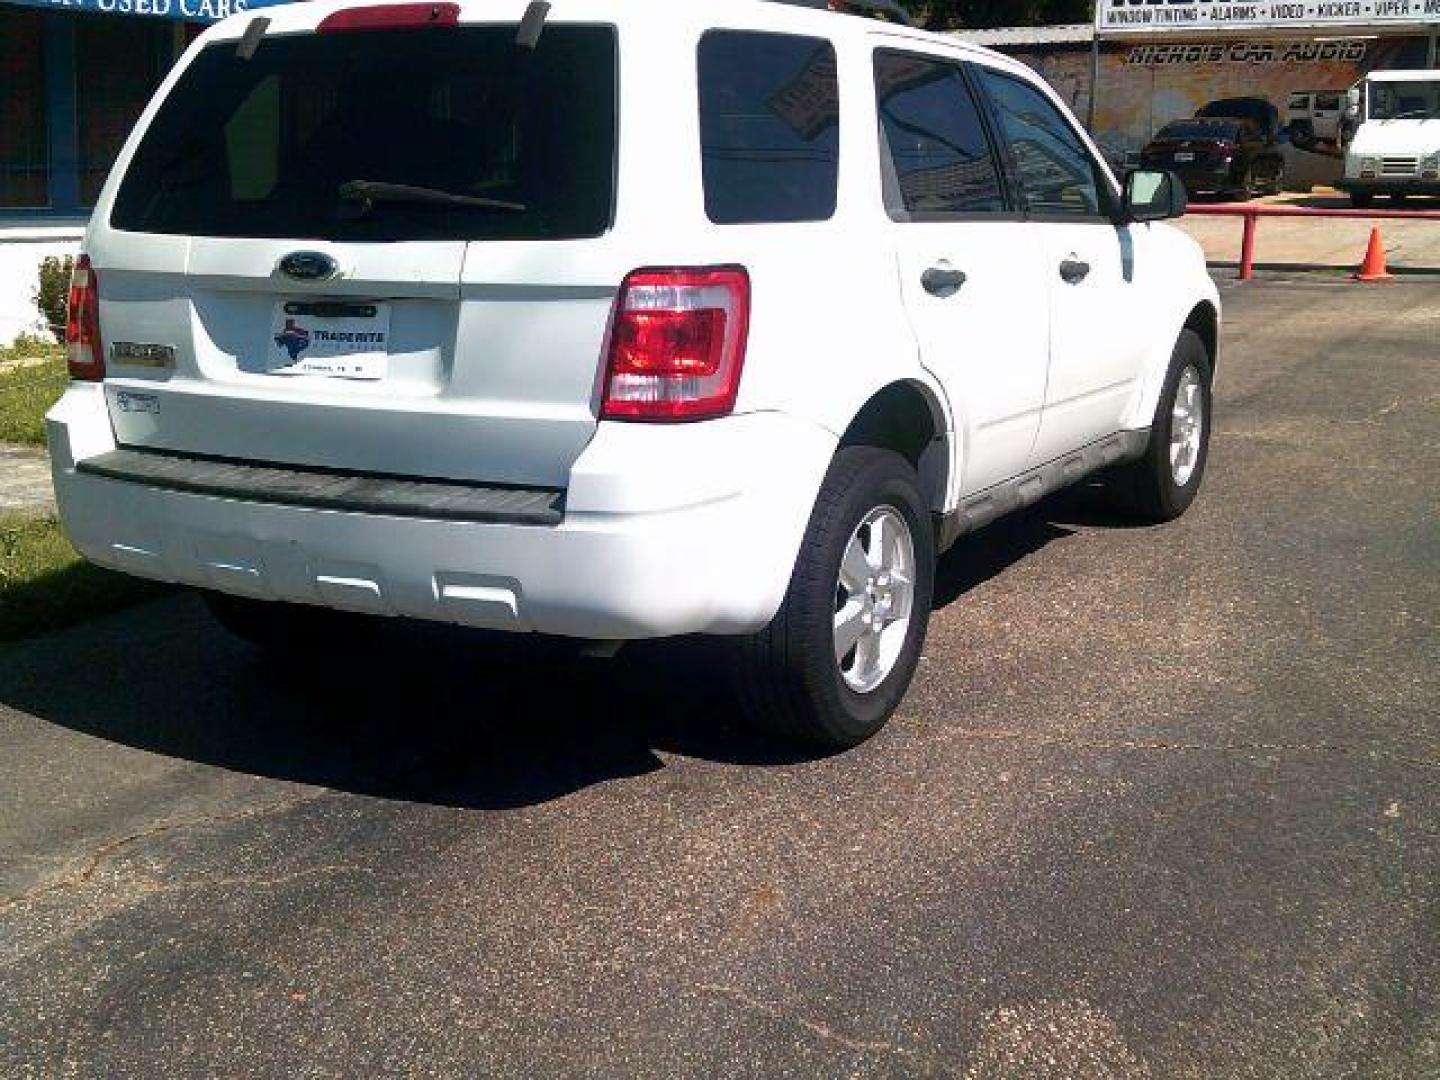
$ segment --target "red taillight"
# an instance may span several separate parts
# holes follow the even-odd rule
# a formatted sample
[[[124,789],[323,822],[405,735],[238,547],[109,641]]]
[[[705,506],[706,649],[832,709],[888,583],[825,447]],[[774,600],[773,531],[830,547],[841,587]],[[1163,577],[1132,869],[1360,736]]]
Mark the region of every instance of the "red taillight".
[[[98,279],[87,255],[81,254],[74,263],[67,302],[67,322],[65,334],[67,365],[70,376],[77,380],[97,381],[104,378],[105,367],[99,329],[98,310]]]
[[[344,9],[325,16],[317,25],[317,32],[375,30],[457,25],[459,17],[459,3],[412,3],[390,4]]]
[[[611,331],[601,418],[662,421],[703,419],[728,414],[734,407],[743,363],[748,329],[750,291],[748,274],[740,266],[697,269],[646,269],[634,271],[625,278],[616,301]]]

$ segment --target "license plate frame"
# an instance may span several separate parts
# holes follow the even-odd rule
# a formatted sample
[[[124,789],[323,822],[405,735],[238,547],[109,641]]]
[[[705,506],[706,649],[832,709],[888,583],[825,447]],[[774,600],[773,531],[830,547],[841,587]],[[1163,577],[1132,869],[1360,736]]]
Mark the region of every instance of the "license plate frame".
[[[388,371],[391,307],[386,301],[303,300],[291,298],[275,302],[267,343],[265,372],[277,376],[315,376],[362,381],[384,380]]]
[[[1174,159],[1175,163],[1192,163],[1195,159],[1195,153],[1187,151],[1175,152]]]

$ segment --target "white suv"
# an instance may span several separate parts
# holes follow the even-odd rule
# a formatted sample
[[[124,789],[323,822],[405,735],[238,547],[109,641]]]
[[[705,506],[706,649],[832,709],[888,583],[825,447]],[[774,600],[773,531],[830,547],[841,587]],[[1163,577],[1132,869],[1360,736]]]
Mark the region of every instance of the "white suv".
[[[260,641],[292,640],[321,607],[612,642],[691,633],[735,635],[739,694],[754,720],[814,744],[848,746],[876,731],[904,696],[925,636],[936,554],[961,534],[1102,468],[1136,513],[1163,521],[1192,501],[1204,472],[1219,305],[1196,245],[1157,219],[1183,212],[1183,193],[1167,173],[1134,173],[1123,193],[1067,109],[1029,69],[996,54],[899,25],[767,0],[496,0],[370,5],[324,0],[234,16],[200,36],[166,80],[123,149],[96,207],[70,297],[70,387],[48,418],[56,488],[65,528],[86,558],[130,573],[202,587],[226,625]]]

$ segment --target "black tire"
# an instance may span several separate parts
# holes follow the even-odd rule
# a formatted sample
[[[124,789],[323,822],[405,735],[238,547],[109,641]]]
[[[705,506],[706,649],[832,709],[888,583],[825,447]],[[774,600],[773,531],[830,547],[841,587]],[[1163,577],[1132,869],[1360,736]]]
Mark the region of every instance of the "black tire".
[[[314,606],[251,599],[215,592],[204,592],[202,596],[213,617],[229,633],[269,653],[298,657],[331,651],[353,642],[362,634],[365,621],[362,617]]]
[[[1364,209],[1372,206],[1374,199],[1374,194],[1367,192],[1351,192],[1349,197],[1352,207],[1359,209]]]
[[[1170,521],[1184,513],[1195,499],[1204,476],[1212,424],[1211,359],[1201,338],[1189,328],[1182,331],[1177,341],[1152,423],[1148,444],[1142,457],[1115,470],[1107,485],[1118,508],[1130,516],[1154,523]],[[1198,374],[1201,407],[1199,448],[1189,475],[1184,484],[1177,483],[1170,457],[1174,405],[1182,376],[1189,367]]]
[[[826,751],[855,746],[879,731],[902,700],[918,663],[932,602],[935,553],[934,529],[915,472],[903,456],[874,447],[846,447],[836,453],[817,498],[782,606],[766,629],[740,640],[735,672],[737,695],[747,721],[766,734]],[[841,561],[848,544],[868,514],[883,508],[893,509],[905,521],[913,545],[914,575],[909,621],[899,652],[881,682],[863,693],[848,686],[833,644]]]
[[[1283,189],[1285,170],[1283,160],[1276,164],[1274,173],[1267,182],[1265,188],[1265,194],[1273,196],[1281,194]]]
[[[1247,165],[1241,177],[1240,182],[1232,196],[1233,200],[1244,202],[1250,201],[1255,196],[1255,185],[1253,167]]]

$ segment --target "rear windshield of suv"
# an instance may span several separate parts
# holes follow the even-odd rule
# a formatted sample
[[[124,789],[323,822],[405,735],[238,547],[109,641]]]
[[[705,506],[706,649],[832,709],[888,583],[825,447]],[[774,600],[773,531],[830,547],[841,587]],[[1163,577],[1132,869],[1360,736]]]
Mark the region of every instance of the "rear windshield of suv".
[[[262,40],[250,60],[238,57],[235,41],[209,45],[188,67],[153,120],[119,188],[111,216],[112,227],[130,231],[228,237],[318,238],[335,240],[558,239],[598,236],[612,224],[616,134],[616,38],[612,27],[550,25],[533,51],[516,45],[514,25],[276,36]]]
[[[1163,126],[1156,135],[1156,139],[1191,139],[1196,140],[1217,139],[1234,140],[1238,138],[1240,133],[1240,125],[1233,123],[1178,121]]]

